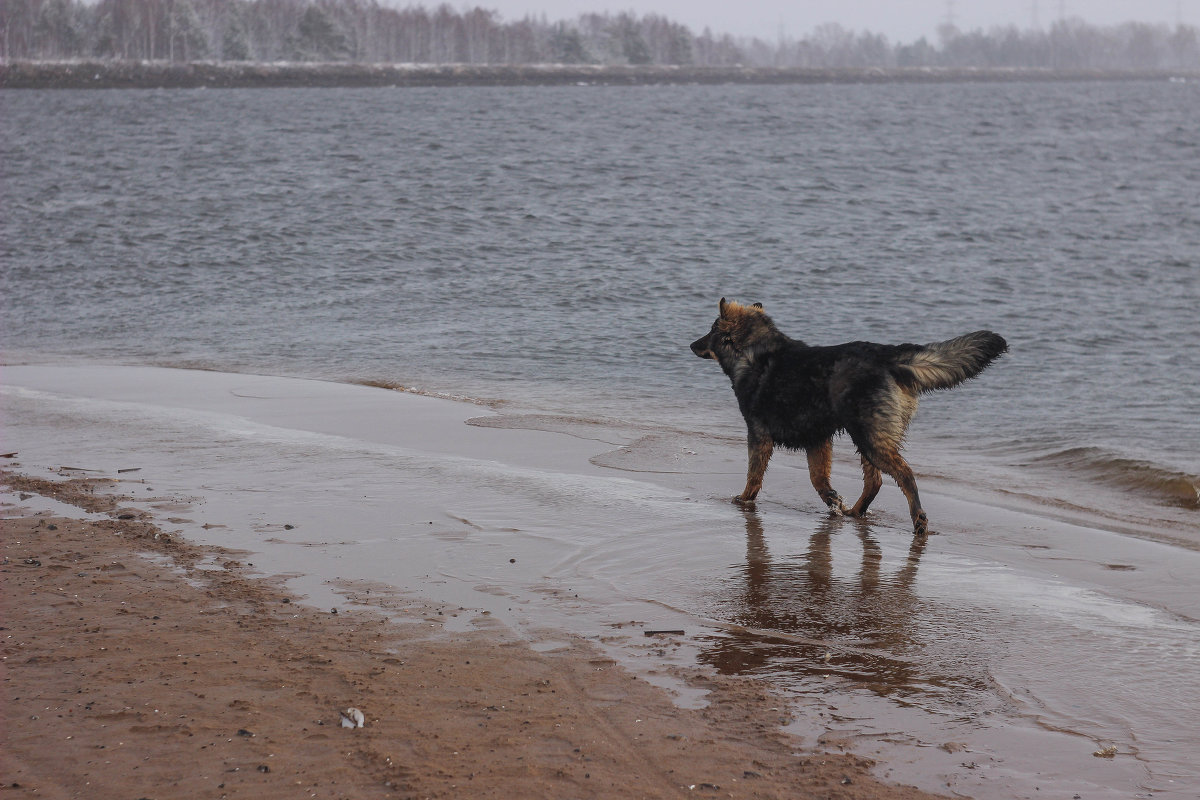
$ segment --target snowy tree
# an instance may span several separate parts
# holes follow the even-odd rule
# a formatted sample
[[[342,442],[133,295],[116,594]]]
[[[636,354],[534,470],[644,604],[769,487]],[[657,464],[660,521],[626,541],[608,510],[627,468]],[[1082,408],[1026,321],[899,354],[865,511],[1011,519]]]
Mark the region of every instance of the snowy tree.
[[[0,57],[9,60],[95,57],[122,60],[279,60],[499,64],[525,64],[543,62],[648,65],[745,66],[791,68],[948,67],[1158,70],[1200,70],[1200,35],[1195,27],[1129,23],[1114,27],[1096,27],[1078,19],[1059,20],[1047,30],[1010,27],[966,31],[942,25],[935,44],[924,38],[911,43],[892,43],[882,36],[826,24],[799,38],[736,38],[706,30],[697,37],[686,27],[660,14],[584,14],[572,22],[548,22],[544,16],[509,22],[484,7],[454,7],[444,2],[431,10],[419,4],[400,7],[377,0],[0,0]]]

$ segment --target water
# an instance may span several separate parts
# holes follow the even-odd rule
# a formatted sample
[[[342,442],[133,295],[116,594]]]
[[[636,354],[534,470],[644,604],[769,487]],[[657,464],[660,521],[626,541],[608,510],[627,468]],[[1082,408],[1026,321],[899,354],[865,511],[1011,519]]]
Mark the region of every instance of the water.
[[[111,401],[71,400],[70,384],[5,390],[6,446],[45,462],[145,467],[165,489],[203,497],[255,535],[226,545],[262,549],[282,518],[303,509],[303,536],[273,548],[276,572],[305,572],[317,551],[351,578],[417,583],[448,601],[539,609],[532,617],[590,631],[658,609],[667,627],[707,626],[693,657],[722,671],[766,677],[807,698],[859,686],[854,701],[838,693],[831,726],[888,743],[942,744],[960,735],[1003,788],[989,796],[961,753],[926,746],[908,776],[895,752],[884,753],[900,779],[951,770],[974,796],[1013,797],[1038,781],[1075,792],[1081,774],[1100,787],[1169,791],[1199,781],[1193,762],[1200,535],[1200,314],[1200,91],[1194,83],[1024,85],[549,88],[545,89],[0,92],[0,268],[4,361],[164,365],[393,385],[485,402],[502,414],[474,422],[469,447],[436,425],[416,444],[375,416],[369,433],[266,415],[251,426],[221,402],[182,412],[194,391],[121,385],[121,373],[84,382],[127,392]],[[816,345],[859,339],[926,342],[988,327],[1007,337],[1012,351],[970,384],[923,400],[908,448],[935,531],[928,548],[912,548],[902,502],[889,480],[871,523],[825,520],[798,458],[775,460],[758,514],[742,517],[719,499],[741,488],[743,430],[725,377],[686,348],[711,322],[720,296],[763,302],[783,330]],[[846,440],[836,443],[835,487],[854,497],[855,463]],[[557,450],[560,439],[583,444],[582,468]],[[1122,749],[1113,763],[1090,754],[1108,741]],[[895,733],[890,708],[919,709]],[[277,391],[246,375],[248,398]]]
[[[1200,331],[1200,89],[1193,83],[1032,85],[550,88],[211,91],[3,92],[2,142],[4,345],[8,362],[67,357],[387,382],[563,413],[739,434],[740,425],[723,377],[690,356],[685,345],[710,325],[720,295],[764,302],[785,332],[815,344],[851,340],[934,341],[986,326],[1007,336],[1012,353],[969,388],[926,400],[912,439],[980,461],[969,475],[1016,485],[1012,470],[1031,478],[1021,493],[1094,508],[1104,493],[1077,493],[1092,483],[1125,491],[1112,513],[1173,525],[1195,524],[1200,467],[1200,355],[1193,344]]]

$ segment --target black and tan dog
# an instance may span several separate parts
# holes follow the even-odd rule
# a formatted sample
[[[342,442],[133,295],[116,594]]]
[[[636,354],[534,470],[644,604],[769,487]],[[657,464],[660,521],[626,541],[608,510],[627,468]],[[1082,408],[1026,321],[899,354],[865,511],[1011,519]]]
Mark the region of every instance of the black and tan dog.
[[[710,331],[690,345],[695,355],[716,360],[730,379],[748,430],[749,467],[745,490],[733,501],[745,504],[756,500],[774,446],[806,450],[812,484],[824,502],[836,513],[863,516],[882,485],[881,471],[893,477],[907,498],[916,535],[925,535],[929,523],[920,501],[913,472],[900,453],[905,432],[917,408],[919,393],[952,387],[978,374],[1008,348],[1004,338],[992,332],[979,331],[939,343],[886,345],[860,341],[825,347],[809,346],[780,332],[758,303],[748,306],[721,299],[718,316]],[[860,453],[864,478],[864,490],[854,506],[848,509],[830,483],[833,435],[847,431]]]

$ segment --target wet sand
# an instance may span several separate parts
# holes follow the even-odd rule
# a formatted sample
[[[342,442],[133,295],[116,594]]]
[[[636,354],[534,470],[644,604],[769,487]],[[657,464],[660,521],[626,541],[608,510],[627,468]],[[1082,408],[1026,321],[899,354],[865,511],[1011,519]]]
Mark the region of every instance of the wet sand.
[[[877,782],[867,772],[871,761],[784,733],[790,710],[757,682],[693,673],[681,677],[709,693],[704,709],[683,710],[663,691],[637,678],[586,643],[572,639],[540,653],[499,625],[449,634],[443,624],[453,609],[400,592],[337,614],[302,604],[275,581],[251,576],[253,555],[197,546],[165,533],[124,498],[112,495],[113,481],[83,478],[48,481],[6,472],[3,507],[4,741],[0,764],[6,796],[59,798],[528,797],[752,797],[922,798],[930,795]],[[33,511],[43,498],[55,498],[93,512],[91,520]],[[339,713],[350,706],[362,710],[364,727],[344,727]]]
[[[1194,589],[1200,554],[1186,539],[1176,544],[950,478],[918,478],[936,535],[914,542],[898,490],[886,485],[867,521],[830,518],[808,487],[802,458],[776,457],[756,511],[744,513],[727,503],[744,471],[744,443],[684,431],[640,430],[621,423],[499,409],[370,387],[151,367],[3,367],[4,462],[15,481],[5,516],[6,687],[9,694],[5,776],[46,796],[74,796],[88,782],[146,793],[145,784],[111,782],[158,769],[155,786],[205,777],[255,796],[317,782],[316,796],[541,796],[666,796],[703,791],[718,796],[891,796],[875,779],[974,798],[1197,796],[1193,721],[1200,708],[1194,657],[1200,608]],[[89,513],[45,499],[81,477],[71,501],[99,500]],[[849,495],[856,472],[843,445],[834,484]],[[338,710],[361,707],[369,723],[361,731],[338,728]],[[918,470],[938,465],[938,453],[917,453]],[[132,498],[106,508],[108,494]]]

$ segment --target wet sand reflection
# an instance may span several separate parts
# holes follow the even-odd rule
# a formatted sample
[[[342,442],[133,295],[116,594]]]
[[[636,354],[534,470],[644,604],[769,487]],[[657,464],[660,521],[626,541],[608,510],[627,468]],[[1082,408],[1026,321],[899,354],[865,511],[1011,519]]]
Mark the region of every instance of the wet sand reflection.
[[[823,519],[812,532],[805,553],[777,559],[769,551],[761,517],[754,511],[745,510],[746,558],[735,588],[716,600],[715,615],[727,622],[727,634],[713,639],[700,659],[726,674],[756,673],[789,674],[804,678],[844,677],[884,695],[927,689],[932,685],[961,684],[964,678],[933,675],[921,658],[921,620],[929,613],[914,590],[920,561],[928,540],[914,537],[906,556],[895,569],[886,569],[884,553],[866,521],[834,517]],[[855,574],[843,576],[835,573],[835,538],[853,532],[862,556]],[[836,554],[849,553],[848,544],[842,543]]]

